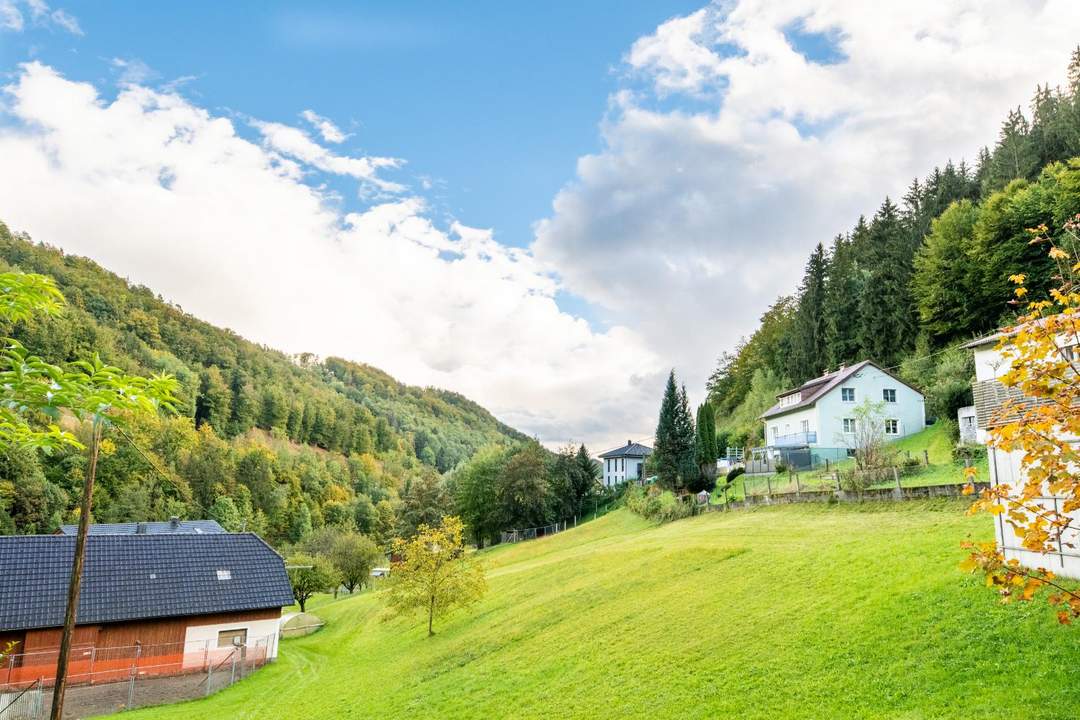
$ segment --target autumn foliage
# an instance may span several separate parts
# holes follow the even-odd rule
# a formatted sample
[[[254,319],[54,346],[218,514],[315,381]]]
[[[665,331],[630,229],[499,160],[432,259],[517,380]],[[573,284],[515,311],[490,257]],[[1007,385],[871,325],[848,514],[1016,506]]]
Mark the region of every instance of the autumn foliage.
[[[1029,299],[1025,274],[1011,275],[1016,304],[1025,308],[1014,327],[1006,328],[997,348],[1010,367],[999,379],[1006,388],[1017,391],[997,410],[989,434],[989,445],[1006,452],[1021,452],[1022,483],[1016,487],[1002,483],[982,491],[971,512],[986,512],[1001,517],[1014,533],[1020,548],[1039,554],[1075,550],[1072,542],[1080,503],[1080,455],[1075,444],[1067,439],[1080,437],[1080,254],[1080,214],[1063,224],[1062,230],[1054,237],[1045,225],[1031,229],[1031,245],[1046,245],[1048,255],[1057,266],[1059,285],[1049,291],[1049,298]],[[982,570],[988,587],[996,588],[1003,602],[1033,600],[1044,592],[1049,603],[1058,607],[1058,620],[1066,625],[1080,616],[1080,593],[1061,583],[1049,569],[1024,567],[1015,559],[1007,559],[995,543],[968,543],[964,546],[971,551],[961,568],[973,572]],[[1039,500],[1050,495],[1059,499],[1051,508]],[[965,492],[974,493],[974,486],[969,484]]]

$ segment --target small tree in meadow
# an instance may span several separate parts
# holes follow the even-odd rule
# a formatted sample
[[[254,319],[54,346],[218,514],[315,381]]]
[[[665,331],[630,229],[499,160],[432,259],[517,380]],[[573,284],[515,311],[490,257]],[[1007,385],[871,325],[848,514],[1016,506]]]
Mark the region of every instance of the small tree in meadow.
[[[329,558],[337,570],[341,580],[341,584],[351,593],[357,588],[369,583],[372,569],[383,559],[383,554],[372,540],[366,536],[350,532],[337,539],[330,551]]]
[[[288,572],[295,599],[300,607],[301,612],[306,612],[306,603],[314,594],[330,592],[336,587],[340,580],[337,570],[329,561],[324,558],[301,553],[290,556],[287,560]]]
[[[414,536],[407,540],[397,539],[392,549],[401,559],[392,566],[391,583],[387,596],[388,605],[396,616],[410,615],[420,610],[427,615],[428,637],[434,635],[434,619],[443,617],[456,609],[466,607],[478,601],[487,589],[483,569],[464,548],[463,525],[457,517],[447,516],[438,527],[420,526]]]

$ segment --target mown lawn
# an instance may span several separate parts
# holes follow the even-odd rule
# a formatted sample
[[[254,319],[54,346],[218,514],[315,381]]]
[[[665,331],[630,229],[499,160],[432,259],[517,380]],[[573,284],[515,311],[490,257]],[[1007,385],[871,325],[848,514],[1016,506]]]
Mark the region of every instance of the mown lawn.
[[[436,637],[426,638],[422,621],[385,620],[378,592],[317,605],[328,627],[317,635],[283,642],[280,661],[208,700],[123,714],[125,720],[225,718],[717,718],[1075,718],[1080,707],[1080,643],[1077,629],[1059,627],[1047,605],[1001,606],[981,582],[957,571],[962,538],[991,536],[989,519],[966,517],[957,501],[849,506],[788,506],[709,514],[656,528],[622,509],[564,534],[483,553],[489,568],[490,593],[477,608],[443,622]]]

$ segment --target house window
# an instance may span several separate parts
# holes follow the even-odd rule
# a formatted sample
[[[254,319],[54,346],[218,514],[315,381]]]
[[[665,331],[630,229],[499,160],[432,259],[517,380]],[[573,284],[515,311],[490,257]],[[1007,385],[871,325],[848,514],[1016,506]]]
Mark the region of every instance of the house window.
[[[855,388],[848,388],[844,387],[846,388],[841,388],[841,397],[843,402],[855,402]]]
[[[247,637],[247,628],[235,629],[219,631],[218,636],[218,641],[217,646],[221,648],[239,646],[245,645]]]
[[[809,433],[809,424],[808,420],[802,420],[800,426],[802,433]]]
[[[216,571],[217,579],[220,581],[226,581],[232,579],[231,570],[227,569],[219,569]]]
[[[771,429],[772,436],[774,440],[777,439],[779,432],[778,433],[779,429],[778,426],[772,426]]]
[[[898,419],[886,419],[884,425],[884,431],[886,435],[898,435]]]
[[[848,434],[854,434],[856,430],[856,422],[854,418],[845,418],[842,420],[843,426],[843,433]]]
[[[891,388],[887,388],[883,390],[883,398],[885,402],[890,403],[896,403],[896,390]]]

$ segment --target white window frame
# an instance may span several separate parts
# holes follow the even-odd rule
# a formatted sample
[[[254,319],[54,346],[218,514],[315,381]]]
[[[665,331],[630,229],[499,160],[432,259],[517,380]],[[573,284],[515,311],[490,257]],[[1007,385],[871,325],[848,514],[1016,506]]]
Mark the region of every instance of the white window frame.
[[[855,434],[856,428],[856,418],[843,418],[842,421],[843,434],[851,435]]]
[[[847,387],[841,387],[841,396],[842,402],[853,403],[855,402],[855,388]]]
[[[886,435],[899,436],[899,420],[894,418],[889,418],[884,421],[884,434]],[[892,431],[889,430],[891,426]]]
[[[883,400],[888,403],[897,403],[897,392],[895,388],[883,388],[882,392]],[[889,398],[891,393],[891,399]]]
[[[802,420],[800,424],[801,432],[804,433],[809,433],[809,420]]]

